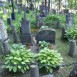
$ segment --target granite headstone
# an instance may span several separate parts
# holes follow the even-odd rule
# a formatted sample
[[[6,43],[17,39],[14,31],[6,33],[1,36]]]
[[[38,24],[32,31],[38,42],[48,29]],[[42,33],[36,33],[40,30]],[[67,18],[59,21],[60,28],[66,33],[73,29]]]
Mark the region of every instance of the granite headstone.
[[[45,41],[50,43],[55,44],[55,34],[56,34],[54,29],[44,29],[40,31],[36,34],[36,40],[38,44],[39,42],[40,41]]]

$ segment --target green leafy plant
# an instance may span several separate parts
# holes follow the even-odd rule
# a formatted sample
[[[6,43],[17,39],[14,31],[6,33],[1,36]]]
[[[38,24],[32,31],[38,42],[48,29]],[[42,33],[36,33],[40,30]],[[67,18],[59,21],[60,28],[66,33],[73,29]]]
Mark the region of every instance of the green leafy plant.
[[[40,49],[42,49],[46,47],[48,48],[52,45],[50,43],[43,41],[39,41],[39,45],[38,43]]]
[[[36,24],[36,20],[34,19],[32,19],[31,22],[31,27],[32,29],[36,29],[37,28]]]
[[[39,53],[38,55],[37,53],[36,60],[38,61],[39,65],[40,69],[41,68],[45,67],[46,71],[51,72],[53,71],[53,68],[55,68],[60,65],[63,61],[63,59],[60,54],[61,53],[59,53],[55,50],[47,49],[49,48],[46,48],[42,49]]]
[[[55,25],[59,19],[56,15],[48,15],[45,19],[45,24],[49,26],[51,25]]]
[[[68,39],[72,39],[76,40],[77,38],[77,27],[76,26],[72,26],[72,27],[66,29],[65,32],[66,34],[65,35]]]
[[[24,46],[20,44],[13,44],[13,46],[12,46],[10,54],[7,55],[4,59],[4,64],[6,65],[3,65],[3,68],[5,68],[9,70],[9,71],[16,72],[20,72],[24,73],[25,71],[29,70],[29,65],[31,64],[32,60],[32,56],[29,49],[24,48]]]

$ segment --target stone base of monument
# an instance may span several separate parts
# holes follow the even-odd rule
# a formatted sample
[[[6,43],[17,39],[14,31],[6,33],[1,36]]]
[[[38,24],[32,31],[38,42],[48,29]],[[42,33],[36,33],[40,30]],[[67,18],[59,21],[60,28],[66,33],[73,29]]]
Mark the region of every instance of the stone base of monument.
[[[32,44],[32,38],[31,34],[29,35],[20,35],[21,43],[25,45],[26,44]]]
[[[8,43],[8,41],[6,41],[3,43],[3,47],[4,51],[3,54],[6,55],[10,52],[10,47]]]
[[[37,65],[30,65],[30,73],[31,77],[39,77],[39,69]]]

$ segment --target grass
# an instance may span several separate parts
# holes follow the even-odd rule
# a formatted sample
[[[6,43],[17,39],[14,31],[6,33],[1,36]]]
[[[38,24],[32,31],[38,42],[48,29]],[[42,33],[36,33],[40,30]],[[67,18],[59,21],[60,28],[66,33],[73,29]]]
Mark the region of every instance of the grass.
[[[77,54],[76,55],[73,59],[72,57],[68,56],[68,52],[69,52],[69,42],[68,41],[64,41],[61,39],[61,29],[56,29],[56,48],[58,50],[58,52],[60,52],[64,60],[64,63],[63,64],[68,64],[73,62],[76,62],[77,61]],[[73,66],[71,67],[71,66],[65,67],[60,69],[60,71],[56,74],[57,76],[56,77],[68,77],[69,72],[71,71]],[[19,14],[16,12],[16,20],[12,22],[14,23],[16,29],[20,26],[20,21],[23,16],[23,12],[21,14]],[[35,13],[30,12],[29,14],[27,14],[27,19],[30,20],[31,23],[33,21],[35,20]],[[7,30],[9,30],[9,25],[8,26],[6,21],[7,21],[7,16],[2,14],[2,12],[0,12],[0,16],[3,16],[3,17],[5,24],[8,27]],[[62,15],[59,16],[61,19],[62,20],[62,23],[65,22],[65,17]],[[77,21],[76,18],[77,18],[77,16],[75,16],[75,22]],[[11,44],[13,39],[11,40]],[[63,20],[62,19],[63,19]],[[76,52],[77,53],[77,52]],[[62,75],[61,75],[62,74]]]

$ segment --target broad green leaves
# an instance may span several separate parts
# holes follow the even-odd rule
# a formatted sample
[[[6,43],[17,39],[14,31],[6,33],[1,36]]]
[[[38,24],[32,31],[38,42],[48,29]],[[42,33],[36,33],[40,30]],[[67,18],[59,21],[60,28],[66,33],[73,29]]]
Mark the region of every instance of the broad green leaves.
[[[32,56],[29,49],[24,48],[24,46],[20,44],[13,44],[12,48],[11,49],[11,53],[5,57],[4,64],[6,64],[2,67],[5,68],[9,69],[9,71],[17,72],[18,71],[23,73],[29,69],[29,64],[30,64],[32,60]]]
[[[47,49],[49,48],[45,48],[41,50],[39,54],[37,54],[36,59],[39,63],[40,68],[42,66],[44,66],[45,66],[46,70],[50,72],[53,70],[53,67],[57,67],[58,66],[63,62],[63,58],[61,57],[60,53],[59,53],[55,50]],[[40,65],[41,65],[41,66],[40,66]]]

